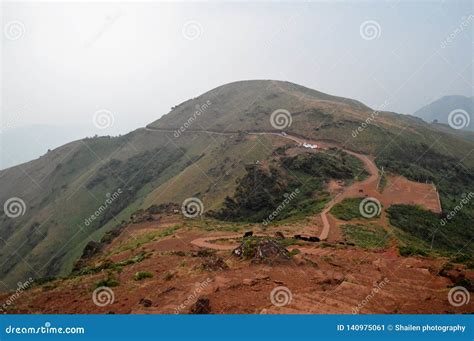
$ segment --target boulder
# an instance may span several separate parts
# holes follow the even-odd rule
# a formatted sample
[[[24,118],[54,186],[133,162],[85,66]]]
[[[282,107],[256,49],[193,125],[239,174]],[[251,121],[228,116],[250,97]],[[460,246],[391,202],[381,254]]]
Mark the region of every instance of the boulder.
[[[242,259],[248,259],[255,263],[263,263],[271,265],[271,264],[276,263],[286,262],[290,260],[290,256],[288,250],[275,241],[267,238],[247,238],[242,241],[240,246],[233,250],[233,254],[238,257]]]
[[[210,302],[209,298],[205,297],[200,297],[196,302],[191,308],[190,311],[191,314],[210,314],[211,310]]]

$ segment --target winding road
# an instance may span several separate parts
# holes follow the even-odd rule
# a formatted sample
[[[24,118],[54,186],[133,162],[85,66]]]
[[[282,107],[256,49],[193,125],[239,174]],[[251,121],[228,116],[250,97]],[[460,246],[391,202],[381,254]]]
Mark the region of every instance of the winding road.
[[[281,132],[247,131],[247,135],[272,135],[284,138],[300,144],[306,143],[317,144],[320,149],[327,149],[330,147],[336,147],[340,148],[345,152],[356,157],[362,161],[366,170],[370,175],[362,181],[355,182],[349,186],[344,188],[342,192],[339,193],[328,203],[320,214],[323,226],[319,239],[324,240],[328,239],[329,233],[331,228],[331,224],[328,217],[328,214],[334,205],[349,197],[358,197],[370,194],[375,195],[377,191],[377,185],[379,178],[379,171],[373,160],[368,156],[354,152],[326,142],[319,141],[315,141],[286,133]],[[233,246],[210,243],[210,241],[220,239],[230,239],[242,237],[240,235],[232,235],[230,236],[222,236],[196,239],[192,243],[198,246],[222,250],[228,250],[233,248]],[[223,132],[208,130],[202,130],[188,129],[184,132],[203,133],[221,135],[234,135],[240,133],[239,131]],[[166,129],[146,127],[145,130],[149,131],[170,132],[174,133],[178,129]]]

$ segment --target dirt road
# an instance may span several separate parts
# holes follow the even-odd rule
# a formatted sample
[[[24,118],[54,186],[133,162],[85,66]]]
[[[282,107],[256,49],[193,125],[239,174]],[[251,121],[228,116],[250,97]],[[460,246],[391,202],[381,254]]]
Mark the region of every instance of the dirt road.
[[[356,157],[362,161],[367,172],[370,174],[369,177],[360,182],[356,182],[348,187],[347,187],[330,201],[323,210],[320,215],[322,220],[323,226],[320,236],[319,235],[320,240],[324,240],[328,239],[329,233],[331,228],[331,224],[328,218],[328,215],[333,206],[341,201],[345,198],[350,197],[361,196],[360,188],[365,188],[363,191],[372,193],[376,192],[379,175],[378,169],[372,159],[367,156],[346,149],[340,148],[345,152]],[[326,149],[330,147],[337,147],[339,146],[328,144],[327,142],[315,141],[307,139],[286,133],[249,131],[247,134],[252,135],[273,135],[287,139],[297,143],[300,145],[304,143],[316,144],[321,149]],[[240,133],[236,131],[223,132],[203,130],[194,130],[188,129],[187,132],[206,133],[220,135],[234,135]],[[174,132],[177,130],[145,127],[145,129],[149,131]],[[216,244],[207,243],[211,239],[195,241],[207,247],[211,246],[216,249]]]

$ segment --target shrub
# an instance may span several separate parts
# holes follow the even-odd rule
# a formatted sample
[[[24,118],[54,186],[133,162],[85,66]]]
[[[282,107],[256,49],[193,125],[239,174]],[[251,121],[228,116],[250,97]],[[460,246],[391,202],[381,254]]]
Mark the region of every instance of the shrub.
[[[169,281],[173,278],[174,274],[169,271],[165,273],[163,277],[163,278],[165,281]]]
[[[422,249],[410,246],[400,246],[399,249],[400,255],[405,257],[415,255],[427,256],[429,254],[427,250]]]
[[[120,284],[118,280],[113,277],[109,275],[106,279],[101,280],[96,283],[96,288],[101,287],[115,287],[119,285]]]
[[[150,272],[146,271],[139,271],[138,273],[137,271],[133,277],[133,278],[135,281],[139,281],[143,279],[150,278],[154,277],[152,276],[154,275]]]

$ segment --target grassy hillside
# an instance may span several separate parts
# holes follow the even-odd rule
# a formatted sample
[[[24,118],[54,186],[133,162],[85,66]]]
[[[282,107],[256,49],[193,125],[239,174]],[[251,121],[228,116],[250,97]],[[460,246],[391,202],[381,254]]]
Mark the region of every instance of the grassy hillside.
[[[14,196],[22,198],[27,206],[24,216],[13,219],[6,216],[2,210],[0,217],[2,247],[0,251],[0,259],[3,263],[0,275],[8,286],[30,276],[36,278],[68,273],[88,241],[100,239],[103,234],[128,218],[135,210],[157,204],[171,202],[180,203],[188,197],[197,196],[205,203],[205,210],[221,204],[225,195],[233,193],[235,180],[244,172],[245,165],[268,157],[274,146],[282,145],[282,141],[277,142],[271,137],[230,137],[210,136],[202,133],[190,134],[176,138],[169,134],[141,129],[119,138],[94,138],[75,142],[71,147],[52,151],[40,159],[24,166],[28,173],[19,176],[19,167],[3,172],[0,181],[1,186],[13,184],[8,191],[2,191],[6,198]],[[43,178],[39,186],[34,186],[35,180],[27,178],[30,172],[38,178]],[[107,201],[115,193],[118,197],[107,205]],[[90,219],[96,212],[100,212],[96,218]]]
[[[169,202],[180,204],[185,198],[196,197],[203,202],[205,212],[245,207],[247,211],[238,209],[234,214],[250,213],[249,220],[258,220],[274,208],[282,194],[295,188],[295,178],[305,183],[298,206],[288,206],[288,211],[281,218],[318,211],[327,199],[322,190],[324,182],[330,178],[352,180],[356,169],[361,170],[357,160],[339,153],[280,157],[288,141],[278,136],[248,135],[244,131],[276,131],[270,122],[271,113],[279,108],[291,112],[292,123],[284,131],[309,138],[334,141],[349,149],[374,155],[379,166],[413,179],[434,181],[441,190],[443,207],[453,207],[461,191],[473,190],[474,143],[448,131],[443,132],[417,118],[386,112],[375,112],[358,101],[329,95],[288,82],[272,81],[246,81],[224,85],[174,107],[170,113],[149,125],[149,129],[139,129],[124,136],[91,138],[73,142],[49,152],[38,159],[0,172],[0,199],[2,204],[12,197],[19,197],[25,202],[26,212],[17,218],[11,218],[0,211],[0,280],[9,287],[30,276],[34,278],[67,273],[90,240],[97,240],[138,209]],[[258,197],[248,195],[254,177],[268,180],[267,192],[261,190]],[[201,130],[209,130],[233,133],[229,135],[210,134]],[[283,175],[276,185],[272,181],[275,174]],[[250,207],[256,203],[267,205],[260,210]],[[470,208],[465,212],[472,218]],[[271,163],[278,158],[282,163]],[[172,131],[155,131],[165,128]],[[311,193],[321,194],[312,198]]]

